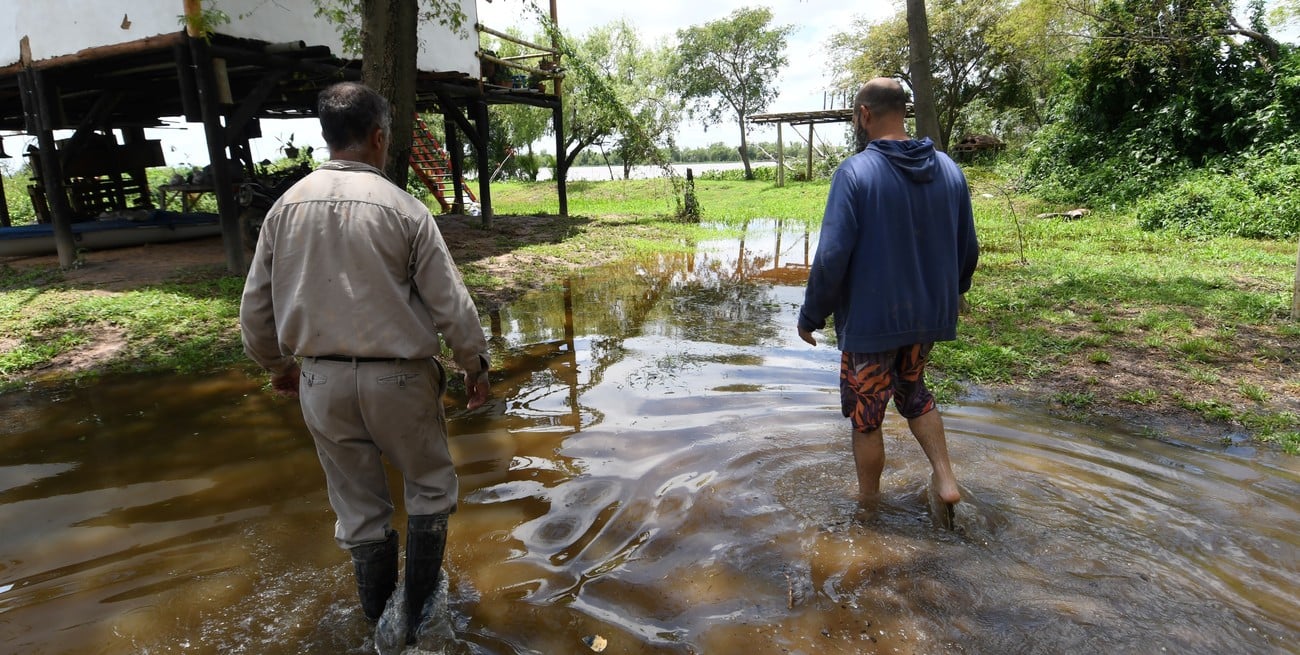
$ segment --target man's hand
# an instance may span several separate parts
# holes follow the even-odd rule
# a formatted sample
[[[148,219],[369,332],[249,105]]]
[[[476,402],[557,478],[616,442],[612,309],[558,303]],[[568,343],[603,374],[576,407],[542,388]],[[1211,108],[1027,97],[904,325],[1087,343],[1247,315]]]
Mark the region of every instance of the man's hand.
[[[272,388],[277,395],[293,398],[299,397],[299,384],[301,377],[301,372],[300,367],[296,362],[287,369],[287,370],[280,374],[272,375],[271,380]]]
[[[485,368],[477,374],[472,376],[468,373],[465,374],[465,382],[468,398],[466,406],[468,410],[473,410],[483,406],[489,397],[490,390],[489,383],[488,372]]]
[[[813,346],[816,346],[816,340],[812,332],[804,329],[800,327],[798,329],[798,333],[801,339],[805,342]]]

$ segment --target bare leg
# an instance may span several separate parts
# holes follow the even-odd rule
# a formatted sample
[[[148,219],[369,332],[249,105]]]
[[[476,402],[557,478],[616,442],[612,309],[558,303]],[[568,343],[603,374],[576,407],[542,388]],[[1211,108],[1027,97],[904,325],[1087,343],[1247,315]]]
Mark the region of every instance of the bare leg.
[[[947,448],[943,423],[937,408],[919,417],[908,420],[909,427],[931,463],[934,474],[933,480],[940,499],[949,504],[960,502],[960,493],[951,465]]]
[[[852,448],[859,485],[859,501],[865,505],[874,504],[878,498],[880,490],[880,483],[885,457],[882,429],[878,428],[870,432],[852,431]]]

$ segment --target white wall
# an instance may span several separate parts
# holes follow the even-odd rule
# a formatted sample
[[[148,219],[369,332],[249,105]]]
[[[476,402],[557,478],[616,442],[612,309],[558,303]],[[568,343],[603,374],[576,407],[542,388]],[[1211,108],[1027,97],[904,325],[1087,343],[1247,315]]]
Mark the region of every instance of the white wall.
[[[128,42],[182,30],[183,0],[0,0],[0,14],[9,20],[0,20],[0,67],[20,61],[19,41],[28,36],[33,58],[38,60],[76,53],[85,49]],[[316,17],[314,0],[208,0],[204,5],[219,8],[231,17],[231,23],[217,27],[218,33],[270,42],[304,41],[309,45],[326,45],[337,55],[344,55],[337,28],[325,19]],[[419,26],[421,46],[416,68],[423,71],[459,71],[476,78],[481,70],[475,54],[479,38],[473,27],[477,19],[476,0],[460,0],[467,18],[461,35],[435,23],[425,22]]]

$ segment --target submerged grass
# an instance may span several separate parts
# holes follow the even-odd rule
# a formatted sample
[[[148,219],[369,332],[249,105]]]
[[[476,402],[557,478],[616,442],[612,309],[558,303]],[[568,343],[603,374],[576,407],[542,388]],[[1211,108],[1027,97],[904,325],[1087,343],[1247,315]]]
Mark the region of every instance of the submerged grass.
[[[1131,212],[1095,208],[1077,221],[1036,215],[1069,210],[1010,192],[993,169],[970,169],[982,256],[957,340],[934,349],[934,390],[946,402],[960,398],[963,384],[1000,385],[1042,393],[1072,413],[1116,411],[1131,417],[1178,414],[1240,426],[1290,452],[1299,446],[1300,326],[1288,318],[1295,263],[1295,243],[1232,238],[1193,240],[1139,229]],[[677,201],[671,183],[656,179],[569,183],[569,211],[582,220],[555,219],[540,233],[510,232],[508,215],[545,215],[559,212],[553,184],[507,182],[493,187],[498,226],[488,239],[494,253],[509,253],[528,264],[509,268],[491,266],[491,258],[458,258],[467,284],[478,294],[506,286],[540,286],[571,268],[631,255],[694,250],[696,242],[739,232],[748,220],[773,219],[803,222],[814,229],[820,222],[829,182],[793,182],[781,189],[768,182],[695,180],[703,220],[697,223],[676,219]],[[241,361],[236,324],[240,277],[199,278],[114,294],[67,287],[56,270],[0,269],[0,380],[12,387],[28,373],[88,346],[106,326],[124,333],[128,345],[111,367],[193,370]]]

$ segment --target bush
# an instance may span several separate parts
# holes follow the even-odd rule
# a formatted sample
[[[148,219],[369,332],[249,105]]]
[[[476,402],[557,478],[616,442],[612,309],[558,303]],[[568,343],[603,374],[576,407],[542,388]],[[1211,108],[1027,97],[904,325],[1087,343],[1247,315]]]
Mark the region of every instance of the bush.
[[[1279,147],[1264,155],[1235,158],[1185,175],[1165,190],[1146,197],[1137,203],[1136,212],[1139,225],[1144,230],[1170,230],[1189,237],[1204,238],[1219,236],[1271,239],[1290,239],[1300,234],[1300,160],[1300,144]]]
[[[695,177],[700,180],[717,181],[745,181],[743,167],[742,168],[728,169],[706,170],[698,173]],[[776,166],[752,166],[752,170],[755,180],[768,181],[776,181]],[[677,165],[683,175],[687,166]]]
[[[16,226],[36,223],[37,217],[28,190],[31,179],[30,172],[25,168],[15,173],[3,173],[4,195],[7,201],[12,224]]]

